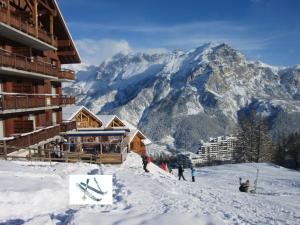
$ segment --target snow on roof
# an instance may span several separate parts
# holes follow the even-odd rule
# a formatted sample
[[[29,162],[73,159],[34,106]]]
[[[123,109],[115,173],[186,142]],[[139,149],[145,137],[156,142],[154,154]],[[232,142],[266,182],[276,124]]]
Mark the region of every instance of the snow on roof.
[[[69,132],[64,135],[69,136],[80,136],[78,137],[85,136],[121,136],[125,135],[126,131],[122,130],[117,131],[113,131],[97,130],[93,131],[87,130],[88,131],[79,130],[81,131]]]
[[[144,145],[148,145],[152,143],[151,140],[146,137],[140,130],[130,123],[128,121],[122,120],[122,121],[125,125],[125,126],[129,128],[130,131],[128,137],[129,135],[129,143],[131,142],[134,137],[135,137],[137,133],[139,133],[145,138],[142,141]]]
[[[82,110],[86,110],[88,113],[102,124],[104,123],[94,114],[94,113],[84,106],[80,106],[70,105],[72,106],[67,106],[62,108],[62,120],[65,121],[72,121],[77,114]]]
[[[62,120],[65,121],[71,121],[74,117],[83,107],[84,106],[79,106],[72,105],[64,107],[62,109]]]
[[[102,122],[103,123],[101,128],[107,128],[114,119],[117,119],[122,122],[125,126],[126,127],[127,127],[123,120],[122,120],[116,115],[97,115],[97,116]]]
[[[115,115],[97,115],[97,117],[101,120],[103,124],[102,123],[102,128],[107,128],[111,122],[112,122],[115,117],[118,117]]]

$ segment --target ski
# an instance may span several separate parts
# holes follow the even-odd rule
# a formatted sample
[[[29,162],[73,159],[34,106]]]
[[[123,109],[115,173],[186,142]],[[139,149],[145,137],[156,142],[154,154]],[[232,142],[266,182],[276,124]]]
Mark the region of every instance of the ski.
[[[81,185],[85,188],[90,189],[90,190],[102,195],[106,194],[108,192],[104,192],[100,190],[102,189],[98,190],[90,186],[85,184],[86,183],[81,182],[80,185]]]
[[[87,188],[78,183],[77,184],[77,185],[80,189],[81,190],[83,191],[85,195],[86,195],[90,198],[95,201],[101,201],[102,199],[103,198],[98,198],[93,195],[92,193],[87,190]]]

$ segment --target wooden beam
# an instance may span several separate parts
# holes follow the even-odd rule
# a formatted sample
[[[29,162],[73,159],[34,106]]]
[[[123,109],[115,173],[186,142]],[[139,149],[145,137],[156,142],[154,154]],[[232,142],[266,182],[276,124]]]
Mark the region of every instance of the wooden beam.
[[[57,52],[58,56],[75,56],[76,55],[76,51],[59,51]]]
[[[34,6],[29,0],[25,0],[25,1],[31,10],[32,12],[34,7]]]
[[[6,15],[7,21],[10,25],[10,11],[11,13],[10,6],[10,0],[7,0],[7,10]]]
[[[42,0],[38,0],[38,4],[40,4],[45,8],[53,15],[55,14],[54,11],[56,10],[53,9],[47,4],[43,1]]]
[[[72,46],[72,44],[70,40],[58,40],[58,47],[68,47]]]
[[[52,42],[53,44],[54,42],[54,19],[53,15],[50,15],[50,31]]]
[[[34,0],[33,7],[33,19],[35,27],[36,36],[38,37],[38,5],[37,0]]]

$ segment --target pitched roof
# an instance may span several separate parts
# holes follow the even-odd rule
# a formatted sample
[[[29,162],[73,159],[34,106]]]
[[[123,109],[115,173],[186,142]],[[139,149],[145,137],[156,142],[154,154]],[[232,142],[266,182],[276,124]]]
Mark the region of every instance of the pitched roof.
[[[127,127],[131,130],[130,131],[128,135],[129,136],[129,140],[128,142],[130,143],[136,135],[136,134],[141,133],[139,134],[145,138],[142,141],[144,144],[145,145],[151,144],[152,143],[150,139],[146,138],[148,137],[144,135],[140,130],[130,123],[128,121],[122,120],[122,121],[125,125]]]
[[[114,119],[116,118],[121,121],[121,122],[125,124],[126,128],[127,127],[123,120],[121,120],[118,116],[114,115],[97,115],[97,116],[102,122],[103,123],[101,128],[107,128]]]
[[[69,121],[73,120],[76,115],[82,110],[84,110],[86,111],[93,117],[102,124],[104,123],[94,114],[94,113],[84,106],[80,106],[70,105],[72,106],[67,106],[62,108],[62,120],[65,121]]]

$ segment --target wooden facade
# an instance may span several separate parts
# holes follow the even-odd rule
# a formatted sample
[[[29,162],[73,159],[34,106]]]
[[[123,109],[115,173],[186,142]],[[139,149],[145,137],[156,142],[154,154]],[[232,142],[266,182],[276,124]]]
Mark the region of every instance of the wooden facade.
[[[83,109],[79,111],[75,117],[75,119],[77,124],[77,128],[100,128],[102,125],[102,123],[94,116],[90,114],[87,110]]]
[[[146,153],[146,147],[142,141],[144,139],[145,139],[144,135],[142,135],[142,133],[138,131],[137,131],[131,139],[130,144],[129,142],[130,150],[131,151],[132,151],[136,153],[141,155],[145,155]]]
[[[111,121],[107,127],[109,128],[120,127],[125,127],[125,125],[118,117],[114,117],[112,121]]]
[[[80,58],[55,0],[0,0],[0,141],[9,140],[6,144],[20,148],[32,145],[60,134],[62,119],[62,106],[76,103],[74,97],[62,95],[62,82],[76,79],[73,71],[60,69],[62,64],[76,63],[80,63]],[[64,126],[63,129],[71,128],[73,126]],[[0,142],[0,149],[3,147]]]

